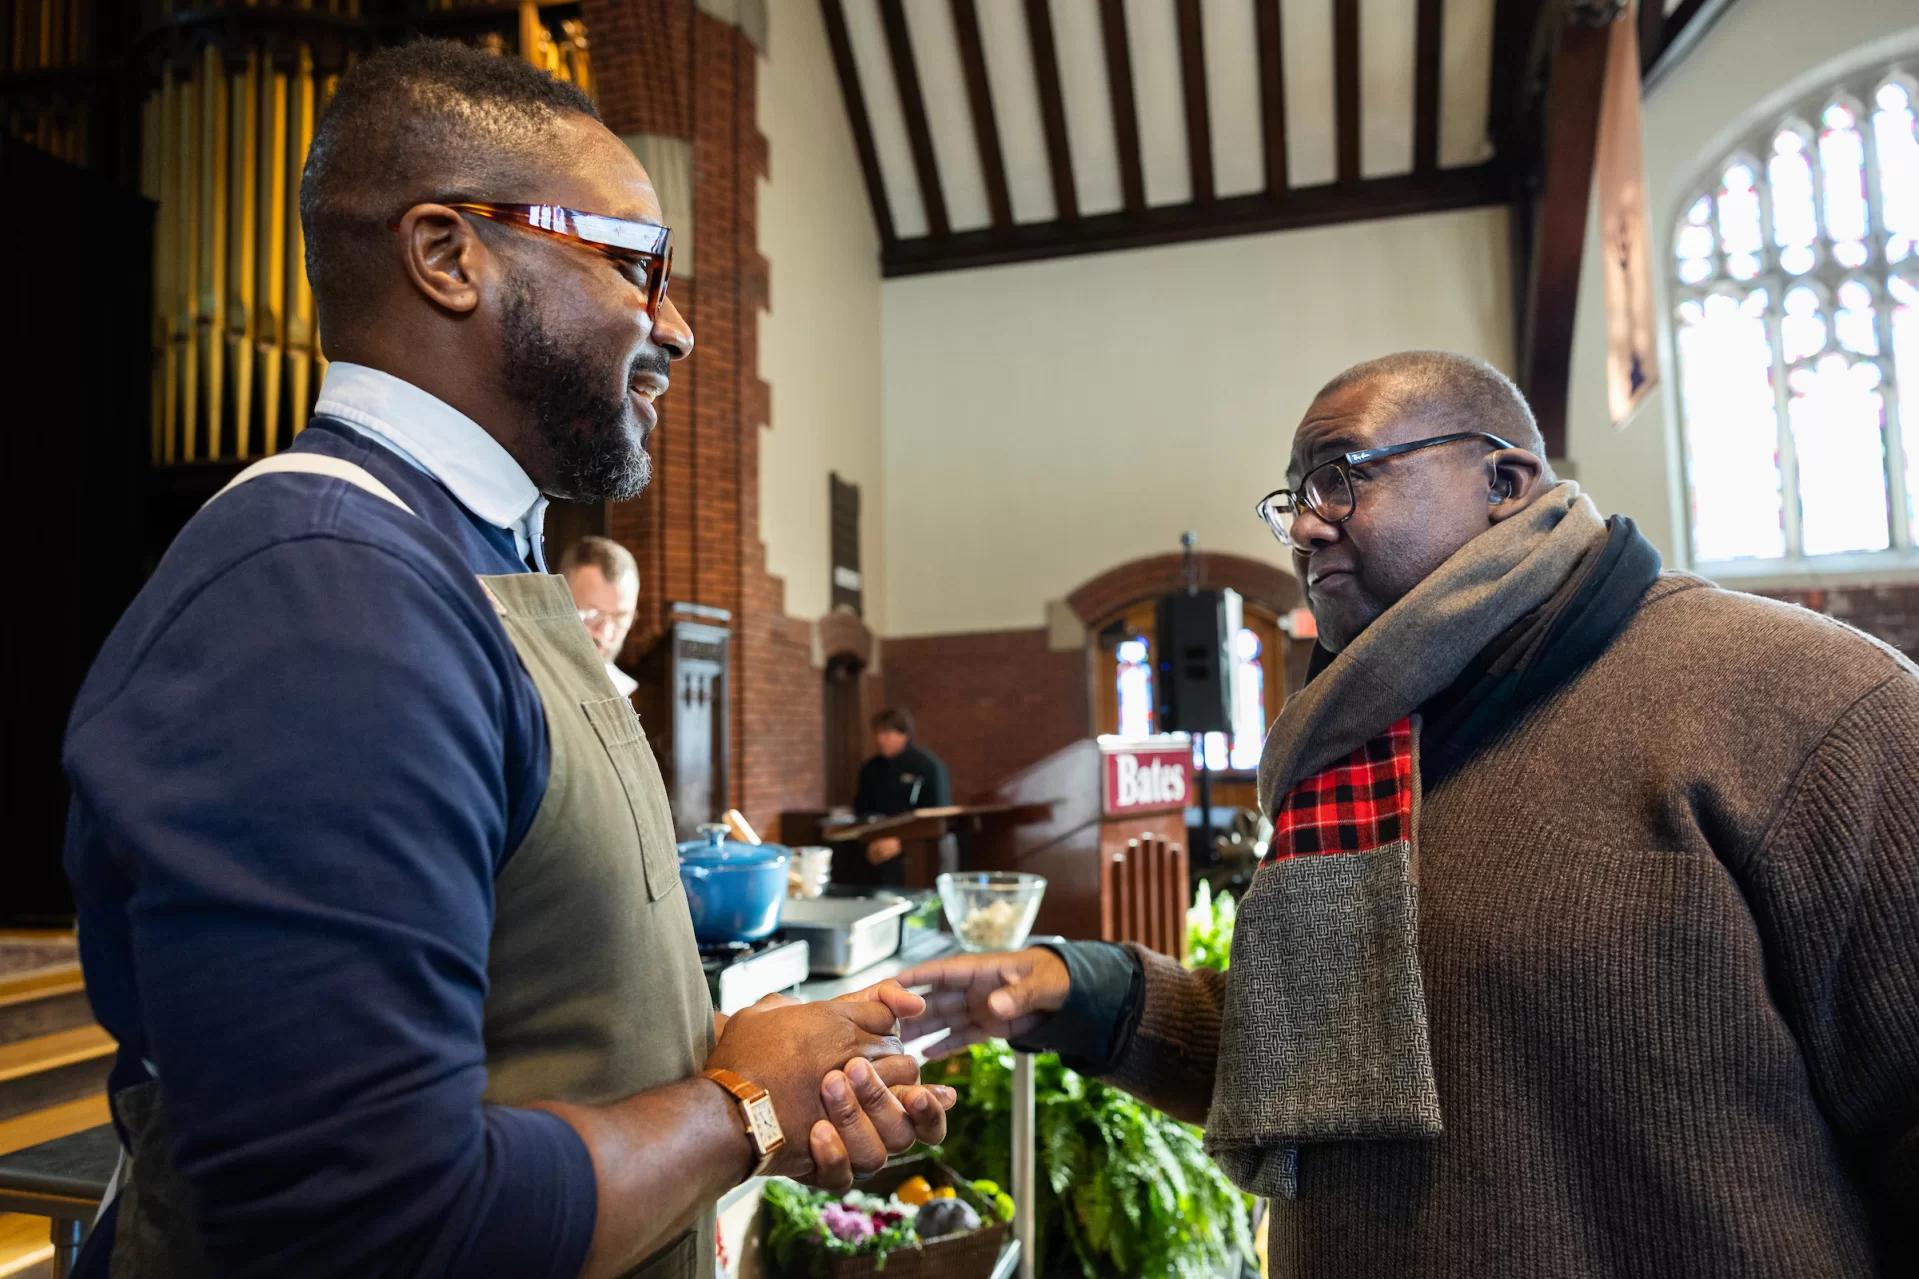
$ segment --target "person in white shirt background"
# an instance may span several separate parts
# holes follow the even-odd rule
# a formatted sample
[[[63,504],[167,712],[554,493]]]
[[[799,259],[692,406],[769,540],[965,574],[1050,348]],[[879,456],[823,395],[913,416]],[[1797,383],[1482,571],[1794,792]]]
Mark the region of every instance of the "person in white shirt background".
[[[569,545],[560,563],[583,622],[605,664],[609,678],[621,696],[630,698],[638,683],[617,666],[616,661],[636,615],[639,584],[637,564],[630,552],[618,543],[602,536],[586,536]]]

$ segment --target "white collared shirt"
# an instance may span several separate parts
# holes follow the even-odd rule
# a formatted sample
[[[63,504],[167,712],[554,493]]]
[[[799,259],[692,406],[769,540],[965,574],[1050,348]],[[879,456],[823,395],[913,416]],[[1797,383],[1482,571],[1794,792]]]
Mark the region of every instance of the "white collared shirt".
[[[314,414],[338,419],[373,437],[446,486],[457,500],[487,523],[510,532],[522,561],[531,553],[533,567],[544,573],[543,528],[548,501],[512,455],[475,421],[424,390],[385,372],[349,362],[333,361],[327,368]]]

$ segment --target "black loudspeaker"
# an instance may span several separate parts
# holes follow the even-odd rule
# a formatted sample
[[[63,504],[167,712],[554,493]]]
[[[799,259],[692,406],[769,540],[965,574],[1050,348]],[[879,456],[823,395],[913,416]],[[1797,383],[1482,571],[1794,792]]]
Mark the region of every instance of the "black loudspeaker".
[[[1203,733],[1230,731],[1230,656],[1226,596],[1221,591],[1197,591],[1164,596],[1157,603],[1157,731]]]

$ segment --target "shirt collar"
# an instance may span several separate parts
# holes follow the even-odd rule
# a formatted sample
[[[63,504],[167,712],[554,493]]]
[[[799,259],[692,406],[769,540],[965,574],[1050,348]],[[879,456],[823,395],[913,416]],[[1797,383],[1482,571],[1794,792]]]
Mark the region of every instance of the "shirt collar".
[[[329,362],[314,413],[343,421],[400,453],[405,459],[443,484],[461,504],[491,525],[511,532],[522,560],[531,552],[535,567],[544,572],[543,525],[548,502],[512,455],[474,420],[424,390],[385,372],[349,362]]]

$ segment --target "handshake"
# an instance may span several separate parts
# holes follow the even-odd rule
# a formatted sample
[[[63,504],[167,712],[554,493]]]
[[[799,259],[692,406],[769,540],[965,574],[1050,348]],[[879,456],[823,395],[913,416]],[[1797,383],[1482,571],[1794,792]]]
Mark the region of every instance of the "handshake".
[[[1065,966],[1055,953],[1037,947],[1019,953],[957,957],[931,963],[837,1000],[807,1005],[773,994],[727,1019],[707,1066],[728,1069],[768,1089],[787,1141],[772,1172],[838,1191],[881,1168],[890,1154],[945,1138],[945,1113],[957,1098],[952,1088],[920,1084],[917,1063],[903,1053],[902,1042],[947,1030],[954,1032],[934,1047],[933,1055],[946,1055],[986,1038],[1027,1035],[1063,1004],[1070,987]],[[908,984],[931,986],[927,999],[908,992]]]
[[[903,1052],[900,1023],[924,1014],[925,1002],[891,979],[832,1001],[805,1003],[773,994],[725,1019],[706,1067],[727,1069],[768,1090],[786,1140],[770,1172],[833,1190],[844,1190],[856,1178],[877,1172],[891,1154],[902,1152],[917,1142],[937,1143],[945,1138],[945,1112],[957,1100],[953,1089],[920,1084],[917,1062]]]

